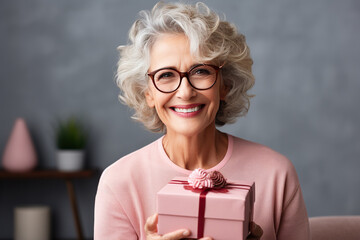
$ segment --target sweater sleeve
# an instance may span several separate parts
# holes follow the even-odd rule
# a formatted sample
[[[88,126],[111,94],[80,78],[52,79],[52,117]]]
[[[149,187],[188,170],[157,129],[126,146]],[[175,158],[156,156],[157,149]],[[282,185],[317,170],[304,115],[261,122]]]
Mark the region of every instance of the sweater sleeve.
[[[117,199],[115,195],[111,189],[106,183],[104,179],[100,179],[96,196],[95,203],[95,211],[94,234],[94,240],[116,240],[123,239],[134,240],[139,239],[134,229],[121,204]]]
[[[293,193],[291,198],[285,204],[281,216],[280,225],[277,234],[277,240],[286,240],[290,239],[295,240],[310,240],[310,234],[308,218],[305,204],[304,202],[300,186],[299,184]]]

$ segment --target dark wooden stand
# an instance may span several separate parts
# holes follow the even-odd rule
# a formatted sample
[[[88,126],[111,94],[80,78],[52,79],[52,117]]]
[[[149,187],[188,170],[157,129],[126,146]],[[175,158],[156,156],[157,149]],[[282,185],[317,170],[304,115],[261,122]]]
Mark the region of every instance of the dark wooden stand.
[[[85,170],[73,172],[63,172],[55,170],[38,170],[21,173],[7,172],[0,169],[0,179],[42,179],[40,178],[47,179],[62,179],[65,181],[72,209],[75,225],[77,233],[77,240],[84,240],[84,237],[78,211],[77,202],[74,187],[72,181],[73,179],[84,178],[88,178],[92,176],[95,172],[94,170]]]

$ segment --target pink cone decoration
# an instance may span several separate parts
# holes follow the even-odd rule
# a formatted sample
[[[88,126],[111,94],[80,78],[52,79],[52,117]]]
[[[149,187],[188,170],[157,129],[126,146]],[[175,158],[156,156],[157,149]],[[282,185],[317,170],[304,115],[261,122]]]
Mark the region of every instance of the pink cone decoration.
[[[2,164],[4,169],[13,172],[24,172],[32,170],[36,166],[37,162],[37,155],[30,135],[25,122],[23,118],[18,118],[15,123],[8,141],[3,154]]]

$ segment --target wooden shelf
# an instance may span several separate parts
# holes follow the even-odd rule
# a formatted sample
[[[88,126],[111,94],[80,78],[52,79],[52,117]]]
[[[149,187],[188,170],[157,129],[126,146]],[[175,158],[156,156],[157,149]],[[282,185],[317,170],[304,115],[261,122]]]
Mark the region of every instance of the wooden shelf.
[[[72,209],[77,236],[77,240],[84,240],[84,237],[80,221],[77,204],[75,192],[74,187],[72,181],[74,179],[85,178],[89,178],[95,174],[96,170],[84,170],[72,172],[68,172],[55,170],[36,170],[25,172],[11,172],[0,170],[0,180],[3,179],[60,179],[65,181],[70,202]]]
[[[76,239],[54,239],[57,240],[78,240]],[[4,238],[6,239],[0,239],[1,240],[14,240],[12,239]],[[93,238],[87,238],[89,239],[84,239],[87,240],[93,240]]]
[[[44,178],[48,179],[50,178],[65,179],[69,179],[86,178],[91,177],[97,171],[93,170],[84,170],[72,172],[68,172],[55,170],[36,170],[25,172],[10,172],[2,170],[0,170],[0,179],[11,179],[32,178]]]

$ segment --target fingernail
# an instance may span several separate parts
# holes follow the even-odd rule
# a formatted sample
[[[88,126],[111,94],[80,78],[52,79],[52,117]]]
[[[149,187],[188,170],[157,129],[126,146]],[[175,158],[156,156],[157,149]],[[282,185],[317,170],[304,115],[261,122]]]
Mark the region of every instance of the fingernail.
[[[185,230],[183,233],[183,236],[187,236],[191,233],[190,232],[189,230]]]
[[[154,223],[156,219],[156,215],[153,215],[151,219],[151,222]]]

